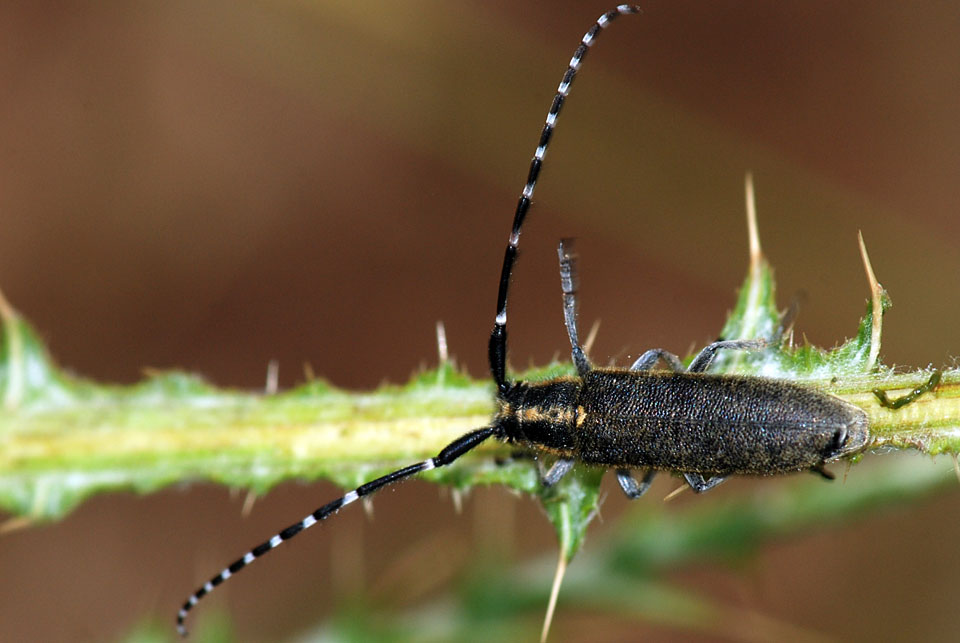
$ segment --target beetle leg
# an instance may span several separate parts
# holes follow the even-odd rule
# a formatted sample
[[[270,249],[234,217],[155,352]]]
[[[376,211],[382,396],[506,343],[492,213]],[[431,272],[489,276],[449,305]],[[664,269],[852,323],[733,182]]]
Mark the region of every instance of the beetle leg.
[[[718,350],[724,349],[729,350],[739,350],[754,351],[763,349],[770,346],[770,341],[763,339],[753,339],[749,340],[725,340],[715,342],[703,348],[694,359],[687,370],[690,372],[705,372],[712,362]]]
[[[649,469],[645,474],[641,482],[638,483],[629,470],[625,468],[618,468],[616,471],[617,479],[625,495],[631,500],[635,500],[644,494],[649,488],[656,473],[654,469]]]
[[[702,474],[696,473],[684,473],[684,477],[692,490],[697,493],[702,493],[714,487],[723,482],[726,478],[726,476],[715,476],[708,479],[705,479]]]
[[[682,362],[678,356],[663,349],[650,349],[643,353],[633,364],[630,368],[631,371],[644,371],[649,370],[656,364],[659,359],[663,359],[671,369],[676,372],[682,372],[686,370]]]
[[[828,480],[835,480],[835,475],[831,472],[829,470],[825,469],[823,465],[816,465],[818,466],[811,467],[810,471],[819,475]]]
[[[558,483],[572,468],[574,463],[574,459],[561,458],[555,462],[545,474],[541,472],[540,480],[542,485],[546,487],[551,487]]]
[[[564,239],[559,243],[558,251],[563,299],[564,320],[572,350],[572,359],[581,377],[591,370],[592,366],[579,341],[577,326],[577,301],[576,297],[578,282],[576,268],[576,256],[573,250],[573,239]]]

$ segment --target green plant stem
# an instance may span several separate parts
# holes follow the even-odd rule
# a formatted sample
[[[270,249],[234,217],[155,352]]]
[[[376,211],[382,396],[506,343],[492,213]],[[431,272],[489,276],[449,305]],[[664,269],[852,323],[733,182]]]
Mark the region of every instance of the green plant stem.
[[[98,388],[61,405],[0,414],[0,506],[11,513],[39,518],[57,518],[89,494],[100,490],[131,489],[146,493],[181,480],[206,480],[263,492],[284,479],[329,479],[350,488],[399,463],[431,456],[459,435],[487,423],[493,410],[491,386],[484,382],[466,382],[447,367],[423,375],[405,387],[386,387],[371,393],[347,393],[316,382],[279,395],[267,395],[215,390],[192,376],[175,373],[156,375],[138,386]],[[936,391],[897,411],[882,408],[870,390],[876,386],[907,391],[925,376],[916,374],[865,378],[832,388],[842,397],[867,410],[876,446],[918,449],[929,454],[956,453],[960,450],[960,376],[949,371]],[[493,441],[478,453],[505,452],[504,448]]]

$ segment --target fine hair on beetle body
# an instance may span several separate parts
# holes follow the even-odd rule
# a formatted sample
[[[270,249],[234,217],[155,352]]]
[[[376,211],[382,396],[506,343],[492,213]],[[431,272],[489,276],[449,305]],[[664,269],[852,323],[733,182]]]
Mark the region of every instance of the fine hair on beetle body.
[[[543,485],[555,485],[578,463],[614,469],[620,487],[629,498],[638,498],[648,489],[657,470],[680,475],[695,492],[707,491],[731,475],[773,475],[812,470],[830,478],[823,465],[863,449],[869,441],[867,416],[861,409],[836,397],[793,383],[756,377],[711,374],[707,372],[718,351],[762,351],[772,346],[772,339],[719,340],[703,348],[686,367],[677,355],[658,348],[646,351],[627,368],[595,368],[580,343],[577,321],[576,261],[570,241],[562,241],[558,247],[563,317],[577,375],[535,383],[511,380],[506,372],[508,293],[522,231],[556,122],[586,55],[600,33],[619,17],[640,12],[638,7],[623,4],[603,14],[584,35],[568,65],[549,108],[514,215],[501,267],[493,327],[488,344],[489,368],[496,387],[497,410],[490,424],[457,438],[435,456],[373,480],[324,505],[259,544],[220,571],[188,598],[175,617],[179,633],[186,636],[185,618],[205,595],[261,556],[357,500],[421,472],[448,465],[492,437],[555,460],[542,477]],[[669,368],[664,371],[652,370],[661,361]]]

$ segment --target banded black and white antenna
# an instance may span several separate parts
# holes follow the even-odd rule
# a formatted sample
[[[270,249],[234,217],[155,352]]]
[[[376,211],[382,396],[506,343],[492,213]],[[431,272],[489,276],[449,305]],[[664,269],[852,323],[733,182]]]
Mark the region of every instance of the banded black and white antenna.
[[[619,16],[640,13],[639,6],[621,5],[600,16],[585,34],[571,59],[549,109],[528,173],[528,177],[518,202],[502,267],[498,293],[495,325],[490,338],[488,350],[491,372],[500,397],[514,385],[506,377],[506,306],[511,272],[515,262],[521,229],[530,206],[539,175],[557,119],[575,77],[587,52],[600,32]],[[382,488],[422,472],[450,464],[491,437],[506,438],[500,427],[493,425],[472,431],[458,438],[441,450],[437,456],[403,468],[364,484],[314,511],[299,521],[289,526],[252,549],[223,569],[193,593],[183,604],[176,617],[177,630],[181,636],[186,636],[185,618],[198,602],[227,580],[257,559],[353,502],[370,495]]]
[[[512,383],[506,379],[507,310],[507,298],[512,270],[516,259],[520,235],[525,218],[532,203],[532,199],[542,166],[559,114],[568,95],[572,84],[588,51],[601,31],[607,27],[619,16],[641,13],[640,7],[633,5],[620,5],[601,15],[585,34],[570,60],[548,111],[538,144],[529,168],[527,180],[517,204],[511,231],[506,249],[500,277],[495,324],[489,341],[488,354],[492,376],[501,395],[509,389]],[[576,355],[578,347],[574,347],[576,361],[586,363],[584,354]]]
[[[496,430],[492,427],[486,427],[465,434],[447,446],[435,457],[403,468],[376,479],[348,492],[343,496],[319,508],[299,521],[289,526],[249,551],[222,570],[191,595],[183,605],[176,616],[178,634],[185,637],[187,632],[184,622],[189,612],[204,597],[225,581],[260,557],[336,512],[343,507],[375,492],[381,488],[407,478],[416,474],[449,464],[493,435]]]

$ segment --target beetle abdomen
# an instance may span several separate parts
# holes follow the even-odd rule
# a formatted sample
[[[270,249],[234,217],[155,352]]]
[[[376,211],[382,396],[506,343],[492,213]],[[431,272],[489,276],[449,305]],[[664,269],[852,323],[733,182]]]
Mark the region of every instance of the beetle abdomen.
[[[808,469],[865,446],[868,437],[866,415],[861,409],[840,399],[796,384],[756,377],[685,373],[639,372],[597,369],[585,375],[577,406],[576,450],[581,461],[595,464],[713,474],[743,474],[768,475]]]

